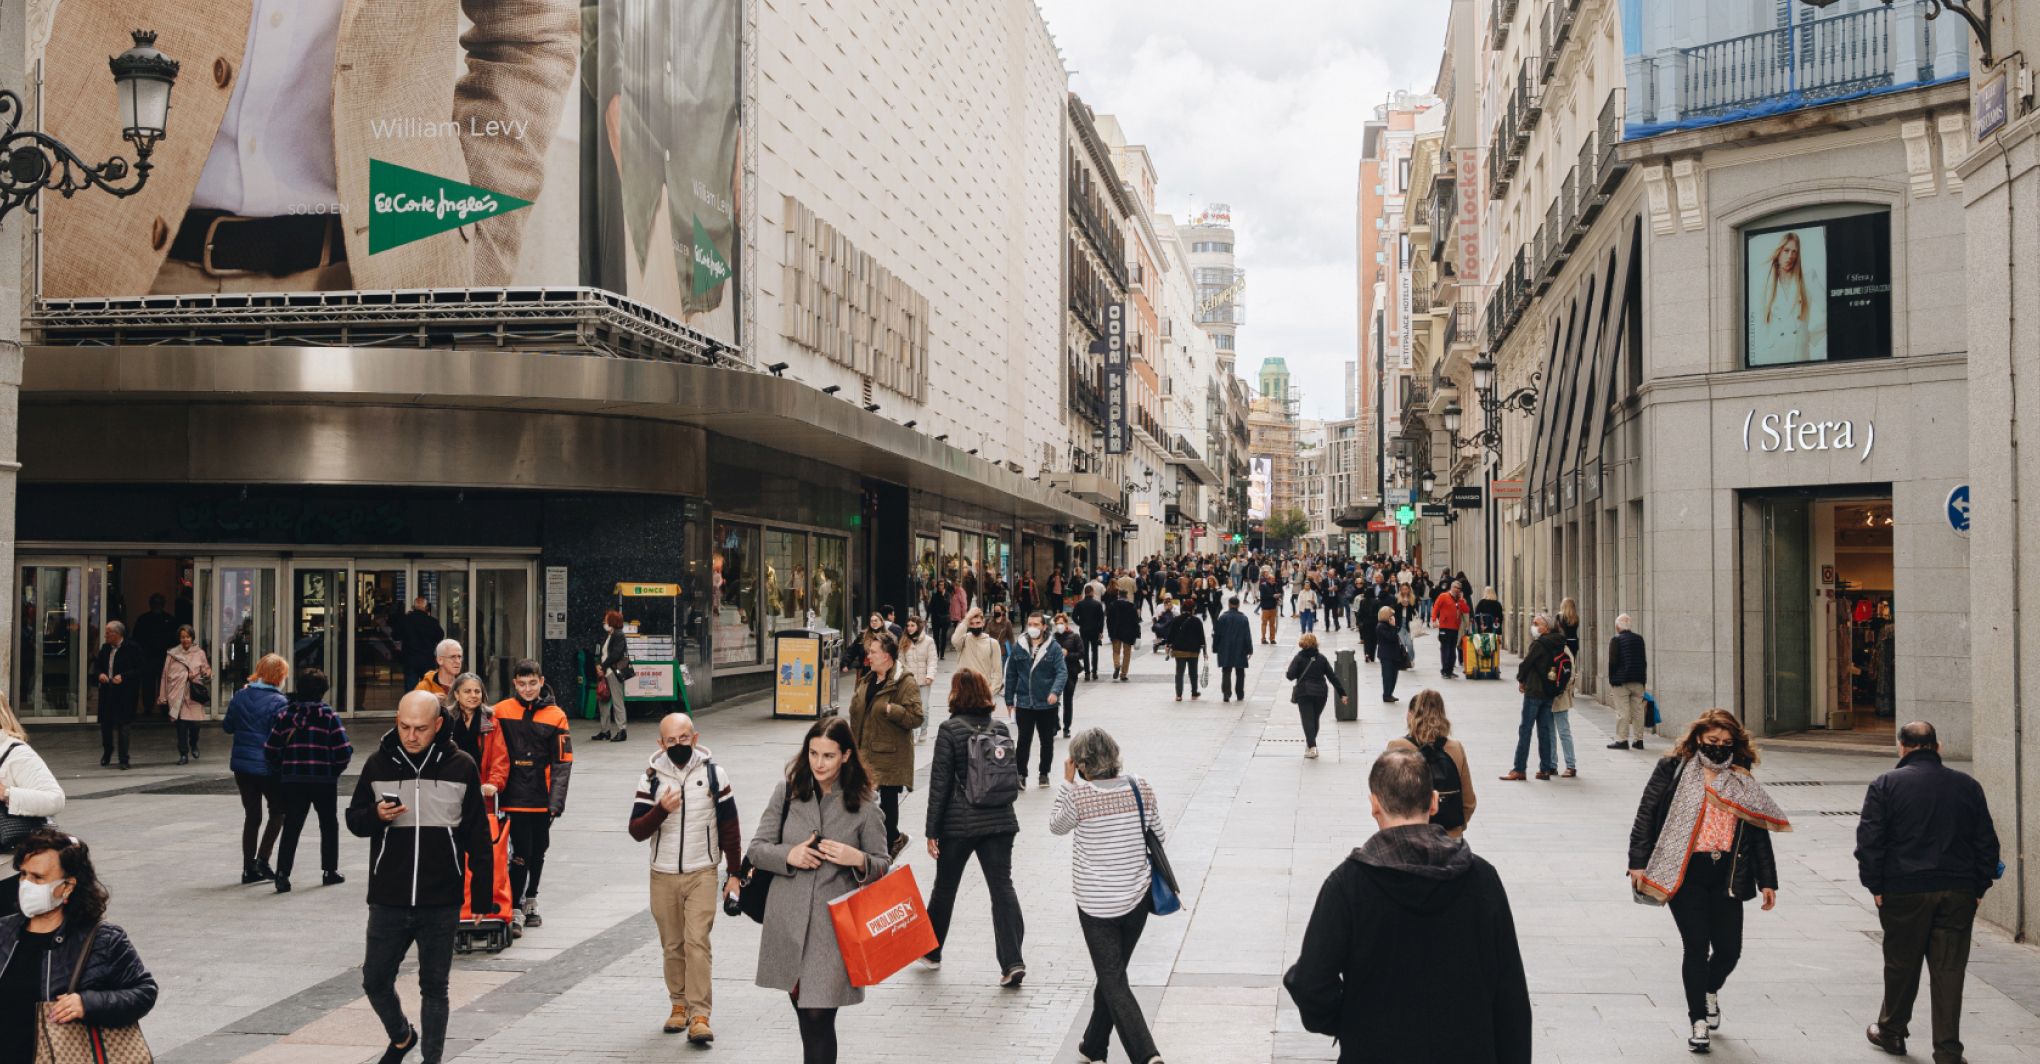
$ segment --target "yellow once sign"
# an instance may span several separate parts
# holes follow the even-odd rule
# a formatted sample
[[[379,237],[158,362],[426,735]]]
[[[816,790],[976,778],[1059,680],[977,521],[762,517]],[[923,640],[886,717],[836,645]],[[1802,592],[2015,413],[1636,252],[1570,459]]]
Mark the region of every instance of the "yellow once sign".
[[[650,583],[620,582],[615,587],[615,594],[624,597],[678,597],[680,593],[679,585],[671,583]]]

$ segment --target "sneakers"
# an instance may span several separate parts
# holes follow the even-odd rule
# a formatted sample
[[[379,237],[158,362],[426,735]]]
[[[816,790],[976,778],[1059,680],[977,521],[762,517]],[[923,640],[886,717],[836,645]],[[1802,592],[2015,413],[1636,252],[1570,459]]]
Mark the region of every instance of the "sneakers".
[[[942,966],[941,960],[931,955],[927,955],[918,959],[916,963],[925,970],[932,971],[938,971]]]
[[[713,1041],[714,1035],[708,1021],[708,1017],[704,1015],[699,1015],[694,1017],[687,1030],[688,1041],[693,1044],[700,1045],[707,1045]]]
[[[380,1064],[399,1064],[408,1053],[419,1044],[418,1032],[415,1027],[407,1024],[407,1036],[399,1043],[391,1043],[380,1058]]]
[[[1705,997],[1705,1003],[1706,1023],[1709,1030],[1718,1030],[1721,1025],[1721,1015],[1717,993],[1708,993]]]
[[[1319,759],[1319,750],[1314,746],[1309,746],[1303,755],[1307,759]]]
[[[513,939],[521,938],[525,929],[525,917],[521,910],[513,910],[510,923],[510,934]]]
[[[1038,775],[1037,783],[1038,787],[1044,789],[1051,786],[1049,774],[1042,773]]]
[[[1016,989],[1020,987],[1027,973],[1024,965],[1015,965],[1003,973],[999,981],[999,987],[1011,989]]]
[[[684,1003],[674,1003],[669,1014],[662,1027],[662,1031],[667,1034],[682,1033],[689,1030],[689,1017]]]
[[[1706,1019],[1692,1021],[1692,1032],[1688,1039],[1688,1046],[1690,1051],[1696,1053],[1709,1053],[1711,1046],[1709,1028]]]
[[[343,884],[345,881],[345,876],[336,871],[322,872],[322,884],[328,886]]]
[[[543,919],[535,907],[535,896],[527,899],[523,914],[523,925],[529,928],[538,928],[543,926]]]

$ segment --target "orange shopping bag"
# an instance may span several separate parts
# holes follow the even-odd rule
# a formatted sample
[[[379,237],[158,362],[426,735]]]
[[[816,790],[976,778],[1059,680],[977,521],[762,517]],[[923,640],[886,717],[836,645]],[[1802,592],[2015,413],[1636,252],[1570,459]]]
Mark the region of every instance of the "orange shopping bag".
[[[939,946],[911,867],[902,864],[880,879],[829,902],[830,916],[851,985],[868,988],[882,981]]]

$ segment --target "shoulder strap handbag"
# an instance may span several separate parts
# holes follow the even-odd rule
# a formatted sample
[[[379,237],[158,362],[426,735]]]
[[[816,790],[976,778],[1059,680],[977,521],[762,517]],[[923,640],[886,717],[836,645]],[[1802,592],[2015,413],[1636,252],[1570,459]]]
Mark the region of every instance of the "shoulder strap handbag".
[[[1181,908],[1179,888],[1161,842],[1149,827],[1141,794],[1141,780],[1136,777],[1129,777],[1129,784],[1136,802],[1140,828],[1150,869],[1150,900],[1153,913],[1160,916],[1173,914]]]
[[[770,873],[760,874],[747,857],[740,867],[741,883],[738,908],[755,923],[763,924],[772,882],[776,877]],[[784,826],[793,798],[789,787],[786,800],[783,804],[779,828],[780,842],[784,843]],[[816,800],[819,807],[820,797],[818,793]]]
[[[90,1025],[86,1022],[56,1023],[49,1020],[46,1009],[37,1009],[36,1064],[70,1064],[75,1061],[96,1064],[153,1064],[154,1059],[137,1023],[108,1027]],[[99,928],[96,924],[85,936],[66,993],[77,993],[84,969],[91,955]]]
[[[33,831],[46,825],[49,820],[45,817],[16,815],[9,812],[7,803],[0,799],[0,853],[11,853],[25,837]],[[23,743],[17,741],[10,744],[0,755],[0,766],[4,764]]]

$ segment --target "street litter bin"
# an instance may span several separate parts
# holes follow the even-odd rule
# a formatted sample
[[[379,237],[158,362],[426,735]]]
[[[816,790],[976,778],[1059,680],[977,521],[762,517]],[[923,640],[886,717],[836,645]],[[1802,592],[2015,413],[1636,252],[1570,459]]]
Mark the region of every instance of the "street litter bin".
[[[1357,721],[1358,665],[1354,651],[1350,649],[1337,650],[1334,668],[1340,683],[1346,692],[1342,695],[1335,694],[1335,720],[1340,721]]]

